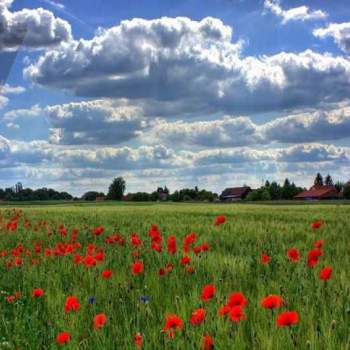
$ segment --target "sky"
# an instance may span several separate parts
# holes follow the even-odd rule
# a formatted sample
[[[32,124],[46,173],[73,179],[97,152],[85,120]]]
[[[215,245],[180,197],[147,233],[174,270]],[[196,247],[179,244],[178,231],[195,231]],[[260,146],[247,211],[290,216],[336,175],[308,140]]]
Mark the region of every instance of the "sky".
[[[332,175],[334,181],[350,181],[350,8],[347,0],[328,1],[323,0],[103,0],[0,0],[0,187],[10,187],[20,180],[26,188],[50,187],[79,196],[90,189],[106,192],[113,178],[122,175],[127,182],[127,192],[150,191],[165,185],[171,190],[196,186],[220,193],[224,188],[246,185],[257,188],[266,180],[282,182],[286,177],[300,186],[310,187],[317,172]]]

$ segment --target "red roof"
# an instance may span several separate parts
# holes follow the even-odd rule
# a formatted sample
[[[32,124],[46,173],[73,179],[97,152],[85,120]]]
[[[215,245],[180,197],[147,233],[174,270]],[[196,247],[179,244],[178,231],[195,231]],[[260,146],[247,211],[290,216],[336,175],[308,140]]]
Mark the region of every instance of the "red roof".
[[[304,191],[295,196],[294,198],[299,199],[303,199],[307,198],[318,199],[336,197],[338,196],[338,193],[336,189],[332,186],[312,186],[309,191]]]

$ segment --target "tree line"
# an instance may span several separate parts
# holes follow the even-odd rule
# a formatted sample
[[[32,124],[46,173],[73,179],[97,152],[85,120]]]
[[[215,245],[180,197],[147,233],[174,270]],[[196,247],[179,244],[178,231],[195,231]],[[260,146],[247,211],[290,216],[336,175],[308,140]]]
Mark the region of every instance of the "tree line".
[[[73,196],[66,192],[59,192],[53,189],[47,188],[46,187],[34,190],[29,188],[22,189],[17,192],[12,188],[0,189],[0,200],[7,201],[38,201],[61,200],[72,200]]]

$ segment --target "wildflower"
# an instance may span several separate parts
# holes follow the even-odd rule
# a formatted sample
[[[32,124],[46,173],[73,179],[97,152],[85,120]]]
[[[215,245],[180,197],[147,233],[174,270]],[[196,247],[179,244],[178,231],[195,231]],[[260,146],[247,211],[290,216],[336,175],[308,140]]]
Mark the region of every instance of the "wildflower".
[[[193,311],[190,319],[190,323],[193,325],[196,325],[201,323],[205,320],[206,314],[206,312],[204,308],[199,308]]]
[[[283,301],[282,297],[281,297],[277,295],[269,295],[261,300],[261,306],[265,308],[272,309],[278,308],[282,305]]]
[[[319,240],[315,242],[314,245],[315,248],[322,249],[324,244],[324,240]]]
[[[32,291],[32,295],[35,297],[40,297],[45,294],[44,293],[44,292],[41,288],[37,288]]]
[[[167,315],[166,316],[166,320],[165,324],[163,328],[163,332],[167,332],[168,337],[173,338],[175,337],[175,331],[177,330],[181,330],[183,327],[183,322],[181,318],[175,314],[169,314]]]
[[[243,308],[249,303],[243,294],[244,293],[238,292],[233,292],[229,297],[227,305],[228,305],[232,308],[236,306],[239,306]]]
[[[107,318],[105,314],[103,313],[99,313],[101,314],[97,314],[94,318],[94,326],[96,329],[100,329],[100,328],[104,327],[105,323],[107,322]]]
[[[185,236],[183,243],[183,249],[185,253],[189,253],[190,244],[191,246],[196,240],[196,233],[193,232]]]
[[[150,301],[150,297],[145,295],[143,295],[139,297],[139,300],[145,303],[148,303]]]
[[[298,262],[300,259],[300,254],[298,249],[296,248],[290,248],[289,250],[288,248],[287,254],[290,261],[294,262]]]
[[[201,293],[201,297],[202,301],[207,301],[211,299],[215,296],[216,292],[216,289],[214,285],[210,284],[204,286]]]
[[[229,314],[230,320],[234,322],[238,322],[244,319],[246,319],[243,308],[240,306],[235,306],[230,310]]]
[[[262,264],[269,264],[269,263],[271,259],[271,258],[268,254],[264,253],[261,254],[261,259],[260,259]]]
[[[195,272],[194,271],[194,267],[192,266],[188,266],[190,265],[186,266],[185,270],[186,268],[186,272],[191,273]]]
[[[105,230],[103,226],[97,226],[99,227],[95,227],[92,231],[93,235],[98,236],[102,234]]]
[[[320,271],[320,279],[325,281],[329,279],[330,279],[333,270],[332,267],[328,266],[324,268]]]
[[[318,220],[314,221],[311,225],[312,229],[319,229],[323,224],[324,223],[320,220]]]
[[[168,253],[171,254],[175,254],[177,250],[176,238],[177,237],[172,235],[168,237]]]
[[[287,311],[279,314],[276,321],[277,326],[282,327],[286,326],[290,326],[299,322],[299,316],[297,312],[295,311]]]
[[[64,308],[66,313],[70,312],[71,311],[75,311],[79,309],[80,307],[80,305],[77,297],[75,296],[68,296],[66,299],[65,306]]]
[[[314,249],[310,251],[309,251],[307,259],[308,266],[311,267],[312,267],[318,264],[319,260],[319,257],[323,255],[322,251],[319,249]]]
[[[226,222],[226,217],[224,215],[220,215],[216,217],[215,222],[215,226],[218,226]]]
[[[113,273],[112,270],[105,270],[101,272],[102,277],[106,279],[107,279],[111,278]]]
[[[131,236],[130,241],[132,245],[136,247],[142,244],[142,241],[141,240],[136,233],[133,233]]]
[[[191,258],[189,256],[185,256],[181,259],[180,263],[183,265],[186,265],[190,263],[191,262]]]
[[[56,340],[57,344],[62,345],[67,343],[71,340],[71,336],[69,332],[62,332],[57,335]]]
[[[137,261],[132,264],[132,271],[134,275],[136,275],[141,274],[144,270],[144,266],[143,262],[139,261]]]
[[[231,307],[228,305],[224,305],[220,307],[218,313],[221,316],[227,315],[231,310]]]
[[[95,303],[96,299],[94,296],[90,296],[88,299],[88,304],[91,305]]]
[[[142,348],[143,340],[142,335],[140,333],[136,333],[134,337],[134,341],[137,348],[140,349]]]
[[[202,343],[201,350],[214,350],[214,342],[211,336],[207,335],[204,335],[203,338]]]

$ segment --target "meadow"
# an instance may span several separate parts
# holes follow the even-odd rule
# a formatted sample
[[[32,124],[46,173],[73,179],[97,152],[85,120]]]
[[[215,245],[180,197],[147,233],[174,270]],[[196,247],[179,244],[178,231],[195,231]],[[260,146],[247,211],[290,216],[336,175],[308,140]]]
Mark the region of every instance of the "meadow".
[[[0,349],[145,349],[149,350],[182,349],[222,350],[239,349],[350,349],[350,206],[327,204],[323,205],[179,204],[100,204],[90,204],[40,206],[28,205],[14,209],[8,205],[0,208]],[[275,297],[261,303],[269,294]],[[278,317],[286,311],[296,312]],[[332,269],[320,274],[326,266]]]

